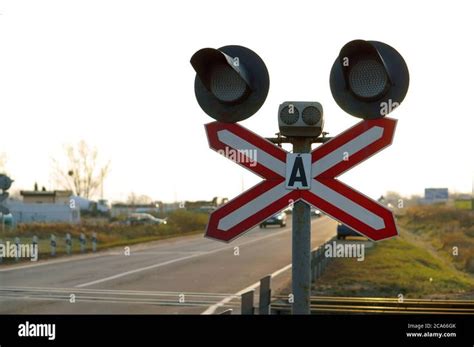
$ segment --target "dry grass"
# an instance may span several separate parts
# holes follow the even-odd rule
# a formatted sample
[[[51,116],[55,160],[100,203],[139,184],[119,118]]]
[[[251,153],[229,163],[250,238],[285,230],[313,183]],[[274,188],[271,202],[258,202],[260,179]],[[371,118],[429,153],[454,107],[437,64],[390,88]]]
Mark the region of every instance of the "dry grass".
[[[474,213],[468,211],[439,206],[420,206],[409,208],[397,221],[401,230],[401,237],[376,243],[375,247],[367,250],[364,262],[358,262],[354,259],[335,259],[331,261],[325,273],[313,290],[313,295],[368,296],[396,297],[402,293],[404,297],[421,298],[430,297],[451,298],[471,297],[474,290]],[[453,254],[453,247],[457,247],[458,255]]]
[[[406,214],[400,218],[399,222],[402,226],[411,231],[425,241],[430,243],[446,260],[452,262],[457,269],[474,274],[474,213],[470,211],[456,209],[443,206],[419,206],[408,209]]]

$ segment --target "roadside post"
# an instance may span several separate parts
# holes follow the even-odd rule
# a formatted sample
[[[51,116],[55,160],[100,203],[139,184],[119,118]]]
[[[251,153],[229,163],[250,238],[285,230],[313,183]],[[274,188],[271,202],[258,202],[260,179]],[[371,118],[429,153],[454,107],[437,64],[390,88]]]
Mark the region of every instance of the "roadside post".
[[[392,212],[381,204],[339,181],[337,177],[391,144],[397,121],[385,116],[399,106],[407,93],[409,82],[408,68],[397,50],[381,42],[357,40],[348,43],[342,48],[330,72],[330,88],[335,101],[346,112],[363,120],[331,139],[324,131],[323,105],[312,101],[288,101],[281,104],[278,110],[279,133],[274,138],[263,138],[236,123],[252,116],[264,104],[269,88],[269,75],[264,63],[256,53],[242,46],[225,46],[218,49],[205,48],[195,53],[190,60],[196,73],[194,89],[197,101],[204,112],[217,121],[205,125],[209,146],[213,150],[260,176],[264,180],[211,213],[205,236],[221,241],[230,242],[288,206],[292,206],[292,274],[293,314],[310,314],[311,277],[311,222],[310,211],[311,205],[370,239],[377,241],[395,236],[398,232]],[[286,152],[281,144],[292,144],[293,152]],[[318,269],[317,276],[321,275],[323,269]],[[250,294],[243,301],[250,301]],[[321,144],[313,149],[312,144]]]
[[[52,257],[56,256],[56,245],[57,247],[56,239],[55,235],[51,234],[50,239],[51,255]]]
[[[15,237],[14,241],[16,249],[15,260],[16,261],[20,260],[19,259],[20,247],[20,241],[19,237]]]
[[[33,248],[36,253],[37,258],[39,258],[39,249],[38,238],[35,234],[34,236],[33,234],[32,241]]]
[[[268,315],[270,314],[271,306],[270,308],[271,302],[271,275],[266,276],[260,280],[259,303],[259,309],[258,314],[261,315]]]
[[[98,233],[94,232],[92,234],[92,240],[91,238],[92,246],[92,251],[95,252],[96,252],[97,248],[97,234]]]
[[[84,233],[81,233],[79,238],[80,244],[80,252],[83,253],[85,252],[86,246],[86,238]]]
[[[67,233],[65,238],[66,248],[66,252],[69,256],[71,254],[72,246],[72,239],[70,234],[68,233]]]

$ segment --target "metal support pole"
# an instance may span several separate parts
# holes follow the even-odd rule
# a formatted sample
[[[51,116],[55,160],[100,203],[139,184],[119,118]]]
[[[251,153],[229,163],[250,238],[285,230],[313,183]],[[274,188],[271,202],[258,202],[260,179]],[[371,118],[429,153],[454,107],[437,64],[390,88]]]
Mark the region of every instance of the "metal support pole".
[[[317,277],[320,278],[322,274],[322,249],[320,248],[318,248],[317,261]]]
[[[317,266],[318,262],[318,249],[311,251],[311,279],[312,283],[315,283],[318,278]]]
[[[325,256],[325,255],[324,251],[321,251],[321,257],[322,269],[322,273],[324,273],[327,266],[328,259]],[[328,242],[325,242],[323,246],[323,249],[326,249],[326,244],[327,246]]]
[[[311,228],[310,205],[303,201],[298,201],[293,205],[292,220],[292,290],[294,297],[294,302],[292,308],[292,314],[310,314],[311,277]],[[311,139],[303,138],[292,138],[293,149],[293,153],[311,153]]]

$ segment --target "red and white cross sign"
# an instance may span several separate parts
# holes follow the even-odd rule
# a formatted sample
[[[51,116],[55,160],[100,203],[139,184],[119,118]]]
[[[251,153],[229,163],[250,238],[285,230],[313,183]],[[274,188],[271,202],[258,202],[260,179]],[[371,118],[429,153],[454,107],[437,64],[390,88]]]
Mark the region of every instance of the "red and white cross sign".
[[[230,201],[213,212],[210,217],[206,233],[207,237],[228,242],[236,238],[292,203],[301,199],[360,233],[373,240],[381,240],[398,235],[392,211],[336,179],[341,174],[391,144],[397,121],[388,117],[374,120],[364,120],[315,149],[309,154],[288,153],[262,137],[235,123],[213,122],[205,125],[209,144],[211,148],[262,177],[263,181]]]

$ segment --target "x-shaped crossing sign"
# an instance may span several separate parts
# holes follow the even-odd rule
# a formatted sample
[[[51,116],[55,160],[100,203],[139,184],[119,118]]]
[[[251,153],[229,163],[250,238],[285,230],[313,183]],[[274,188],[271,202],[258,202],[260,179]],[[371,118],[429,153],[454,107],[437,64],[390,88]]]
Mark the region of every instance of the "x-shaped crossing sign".
[[[315,149],[310,154],[290,153],[278,147],[269,141],[235,123],[213,122],[205,125],[210,147],[214,150],[262,177],[263,181],[230,201],[213,212],[210,217],[206,233],[207,237],[228,242],[236,238],[289,205],[301,199],[317,208],[358,232],[373,240],[381,240],[398,235],[392,211],[336,179],[339,175],[391,144],[397,121],[388,117],[374,120],[364,120]]]

